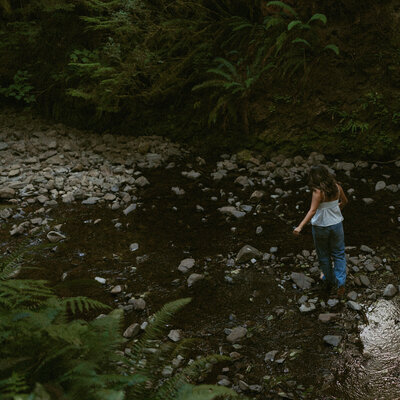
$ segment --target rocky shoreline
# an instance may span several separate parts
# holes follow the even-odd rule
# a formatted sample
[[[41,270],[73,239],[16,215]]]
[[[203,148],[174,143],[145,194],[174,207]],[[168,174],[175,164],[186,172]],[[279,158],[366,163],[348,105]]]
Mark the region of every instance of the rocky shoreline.
[[[155,197],[146,192],[162,186],[157,176],[174,175],[173,183],[161,194],[157,204],[168,202],[167,212],[179,219],[179,210],[187,208],[197,222],[185,221],[189,225],[207,226],[218,221],[221,231],[232,234],[232,243],[221,245],[221,254],[175,254],[180,260],[171,262],[171,279],[163,283],[181,295],[198,296],[212,280],[229,292],[235,289],[251,271],[266,277],[279,299],[284,296],[285,304],[272,306],[265,318],[268,328],[277,321],[295,321],[299,325],[309,324],[303,318],[308,317],[311,323],[324,325],[319,343],[336,352],[355,352],[362,357],[359,325],[368,324],[368,314],[381,299],[397,299],[400,291],[399,242],[375,245],[360,242],[346,247],[349,270],[346,299],[341,301],[318,290],[319,270],[315,252],[308,246],[291,251],[286,250],[294,238],[280,244],[270,243],[271,226],[264,221],[269,218],[289,231],[307,210],[309,193],[305,180],[310,165],[322,163],[335,172],[344,185],[350,201],[362,208],[366,219],[376,206],[386,215],[392,237],[398,237],[400,232],[400,160],[387,167],[360,160],[353,163],[336,160],[327,161],[322,154],[312,153],[306,159],[301,156],[290,158],[279,155],[269,159],[244,151],[234,155],[224,154],[216,161],[206,160],[163,138],[154,136],[134,138],[115,135],[97,135],[10,113],[0,116],[0,199],[3,203],[0,213],[3,241],[21,237],[39,237],[55,244],[72,240],[67,221],[63,224],[49,214],[56,214],[59,207],[96,208],[99,216],[88,220],[93,229],[106,221],[117,232],[128,231],[133,218],[139,221],[147,215],[159,211],[160,206],[152,203]],[[293,398],[306,397],[301,379],[287,379],[276,385],[271,384],[275,374],[290,374],[286,364],[296,360],[304,349],[265,348],[257,361],[246,353],[246,344],[253,336],[258,323],[242,320],[233,314],[220,330],[212,331],[215,338],[212,347],[234,359],[238,367],[226,367],[217,375],[217,382],[260,399],[265,395]],[[108,277],[96,270],[94,279],[131,318],[123,336],[133,340],[146,327],[153,308],[145,290],[131,289],[122,270]],[[125,256],[133,260],[128,273],[142,274],[142,280],[146,281],[145,269],[156,258],[143,243],[129,240],[124,247]],[[258,365],[258,369],[266,368],[270,373],[262,377],[243,372],[242,363]],[[179,328],[170,330],[167,340],[177,342],[195,330]],[[320,376],[324,391],[333,384],[334,377],[331,371]],[[263,288],[246,293],[249,303],[258,304]],[[187,360],[175,359],[164,375],[169,376]],[[73,274],[67,269],[58,275],[59,281],[68,281]],[[101,215],[102,207],[115,215],[109,220]]]

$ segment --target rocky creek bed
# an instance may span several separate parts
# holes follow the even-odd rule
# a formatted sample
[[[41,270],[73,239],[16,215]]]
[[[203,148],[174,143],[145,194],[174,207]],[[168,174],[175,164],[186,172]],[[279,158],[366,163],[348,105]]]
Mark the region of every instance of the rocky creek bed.
[[[167,301],[190,296],[193,302],[177,315],[166,340],[178,341],[187,337],[199,339],[192,356],[216,353],[231,356],[232,362],[216,367],[207,379],[212,382],[232,387],[252,398],[397,399],[400,392],[400,162],[384,164],[361,161],[326,160],[323,155],[314,152],[307,158],[277,156],[267,160],[246,152],[222,155],[217,159],[207,159],[158,137],[130,137],[93,134],[10,112],[0,116],[0,196],[2,204],[0,236],[2,253],[10,252],[22,243],[33,248],[41,243],[54,243],[53,247],[35,252],[31,263],[39,270],[25,271],[20,275],[48,279],[60,295],[86,295],[124,309],[127,329],[124,334],[131,341],[140,335],[151,315]],[[308,209],[310,194],[305,180],[309,166],[321,162],[335,172],[349,198],[349,205],[344,209],[348,277],[346,299],[341,301],[318,290],[319,271],[309,227],[297,239],[291,231]],[[164,372],[165,376],[189,362],[189,358],[177,357]]]

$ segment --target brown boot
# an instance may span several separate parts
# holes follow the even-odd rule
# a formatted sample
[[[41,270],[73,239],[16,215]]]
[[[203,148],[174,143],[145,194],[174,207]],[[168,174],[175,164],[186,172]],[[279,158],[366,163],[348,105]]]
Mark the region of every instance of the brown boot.
[[[339,299],[343,299],[345,294],[345,286],[340,286],[342,287],[339,287],[337,291],[337,295]]]

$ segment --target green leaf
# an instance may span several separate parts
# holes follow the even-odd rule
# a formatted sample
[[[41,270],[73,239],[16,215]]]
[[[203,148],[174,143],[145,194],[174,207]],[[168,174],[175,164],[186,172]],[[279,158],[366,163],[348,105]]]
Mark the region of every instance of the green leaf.
[[[299,20],[293,20],[295,21],[291,21],[288,25],[287,30],[288,28],[288,31],[292,30],[293,28],[300,24],[301,26],[302,24],[303,23]]]
[[[308,23],[312,23],[310,22],[318,20],[320,21],[324,24],[328,23],[327,22],[327,17],[323,14],[322,14],[316,13],[318,14],[314,14],[309,20]]]
[[[333,44],[327,44],[329,45],[325,46],[324,50],[329,50],[333,51],[336,55],[339,55],[339,50],[338,46],[337,46]]]
[[[285,10],[289,12],[294,16],[297,16],[297,14],[295,10],[292,7],[281,1],[271,1],[267,3],[267,7],[274,6],[280,7]]]
[[[293,44],[297,43],[301,43],[306,45],[311,48],[311,44],[306,40],[301,38],[297,38],[292,41]]]

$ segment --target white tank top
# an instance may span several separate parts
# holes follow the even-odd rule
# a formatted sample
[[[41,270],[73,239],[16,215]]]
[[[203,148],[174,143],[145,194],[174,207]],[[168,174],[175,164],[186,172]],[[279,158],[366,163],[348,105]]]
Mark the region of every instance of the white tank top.
[[[315,214],[311,220],[311,224],[314,225],[323,227],[328,226],[334,225],[343,221],[343,217],[339,205],[339,199],[327,202],[321,202]]]

